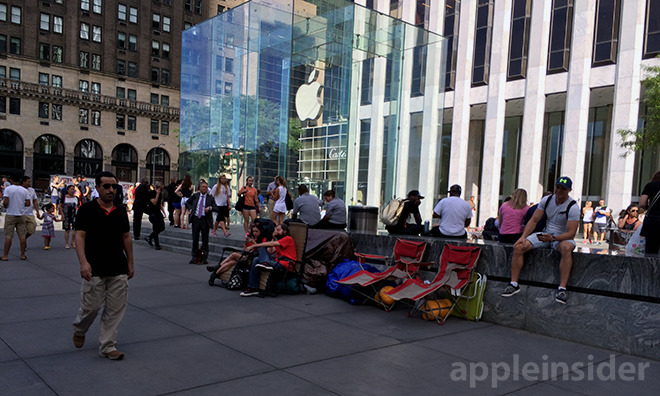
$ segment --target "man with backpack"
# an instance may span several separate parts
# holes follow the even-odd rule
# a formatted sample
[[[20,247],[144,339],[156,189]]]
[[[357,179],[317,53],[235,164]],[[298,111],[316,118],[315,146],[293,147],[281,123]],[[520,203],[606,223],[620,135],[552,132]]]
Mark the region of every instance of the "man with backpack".
[[[580,216],[579,205],[568,195],[572,189],[572,182],[570,178],[563,176],[556,181],[554,194],[541,200],[537,209],[532,218],[527,224],[521,237],[514,245],[514,249],[511,266],[511,281],[502,294],[503,297],[509,297],[519,292],[518,279],[524,263],[524,254],[534,249],[551,247],[559,252],[561,256],[559,267],[560,271],[560,283],[555,295],[556,301],[562,304],[566,304],[567,298],[566,287],[572,266],[572,253],[576,245],[574,239],[579,226]],[[546,227],[542,233],[533,233],[534,228],[545,213],[547,217]]]
[[[407,199],[400,201],[399,205],[402,206],[401,210],[396,210],[394,218],[388,219],[391,223],[391,226],[386,223],[386,228],[389,234],[394,235],[418,235],[424,231],[421,215],[419,211],[419,207],[424,196],[422,196],[418,190],[411,190],[408,194]],[[408,223],[407,221],[410,215],[412,214],[415,220],[415,224]],[[393,201],[389,206],[396,201]]]
[[[605,205],[605,202],[602,198],[599,202],[599,206],[594,210],[595,217],[593,229],[594,235],[594,244],[602,245],[604,241],[606,235],[608,231],[608,227],[611,217],[611,209]],[[598,238],[598,234],[600,234],[600,239]]]

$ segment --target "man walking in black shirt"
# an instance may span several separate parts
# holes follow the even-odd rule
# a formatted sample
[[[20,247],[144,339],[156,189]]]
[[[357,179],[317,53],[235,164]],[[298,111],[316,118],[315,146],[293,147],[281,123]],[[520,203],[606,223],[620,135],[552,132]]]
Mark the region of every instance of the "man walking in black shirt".
[[[149,180],[145,178],[141,180],[140,184],[135,190],[134,196],[133,211],[133,235],[135,240],[139,240],[140,238],[142,217],[146,210],[147,205],[149,200],[149,193],[150,189]]]
[[[208,194],[208,184],[204,181],[200,181],[197,192],[192,195],[191,198],[186,201],[185,206],[191,213],[190,217],[192,226],[193,241],[192,248],[192,255],[191,264],[195,264],[195,258],[200,248],[206,254],[208,254],[208,248],[209,232],[213,225],[213,212],[217,212],[218,208],[212,195]],[[199,248],[199,238],[200,232],[202,237],[202,246]],[[203,263],[206,264],[206,258]]]
[[[125,355],[116,349],[116,338],[118,327],[124,315],[127,305],[128,281],[134,275],[133,252],[127,215],[123,207],[114,205],[113,201],[118,185],[116,177],[111,172],[103,172],[96,176],[96,188],[100,197],[82,205],[78,211],[76,219],[76,251],[80,264],[80,272],[82,280],[80,308],[73,324],[74,329],[73,340],[75,348],[80,348],[84,345],[86,333],[96,317],[99,310],[104,307],[100,323],[99,354],[112,360],[121,360]]]

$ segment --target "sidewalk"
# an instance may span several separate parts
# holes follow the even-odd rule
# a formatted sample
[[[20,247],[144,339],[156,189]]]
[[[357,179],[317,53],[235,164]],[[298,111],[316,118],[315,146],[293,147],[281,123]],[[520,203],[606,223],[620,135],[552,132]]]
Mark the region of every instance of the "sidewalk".
[[[242,298],[237,292],[208,286],[205,267],[186,264],[188,256],[150,249],[145,242],[135,242],[136,276],[130,281],[129,306],[119,331],[118,348],[127,355],[124,361],[111,361],[97,356],[98,319],[89,332],[85,347],[78,351],[71,343],[72,322],[78,306],[80,279],[75,251],[63,249],[63,233],[59,230],[51,251],[44,251],[39,233],[28,241],[27,261],[18,260],[18,240],[14,241],[9,262],[0,262],[0,394],[28,395],[115,394],[128,395],[177,394],[302,395],[465,394],[533,394],[537,395],[608,394],[655,395],[660,387],[660,363],[483,322],[474,323],[451,317],[444,326],[409,317],[401,306],[388,314],[372,306],[356,306],[322,295],[280,296],[276,298]],[[570,371],[562,378],[564,364]],[[232,226],[237,237],[240,228]]]

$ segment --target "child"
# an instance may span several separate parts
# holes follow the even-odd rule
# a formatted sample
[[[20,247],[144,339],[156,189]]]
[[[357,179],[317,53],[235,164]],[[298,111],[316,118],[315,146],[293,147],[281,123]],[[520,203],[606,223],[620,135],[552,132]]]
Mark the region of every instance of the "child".
[[[45,205],[45,211],[42,217],[38,215],[39,219],[43,219],[42,232],[42,236],[44,239],[44,250],[49,250],[51,238],[55,238],[54,227],[54,221],[62,221],[55,216],[55,207],[52,203]]]

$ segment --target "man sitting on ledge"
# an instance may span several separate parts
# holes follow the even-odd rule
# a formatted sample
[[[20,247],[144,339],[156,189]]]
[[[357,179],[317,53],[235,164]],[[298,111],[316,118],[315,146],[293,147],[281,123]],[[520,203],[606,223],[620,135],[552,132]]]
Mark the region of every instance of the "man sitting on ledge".
[[[329,190],[325,192],[323,197],[327,203],[326,206],[325,216],[314,226],[311,228],[326,229],[345,230],[346,226],[346,205],[341,199],[337,198],[334,190]]]
[[[562,176],[557,181],[553,195],[541,200],[537,209],[531,219],[527,224],[521,237],[514,245],[514,250],[511,267],[511,281],[502,294],[503,298],[512,296],[520,291],[518,283],[519,276],[524,264],[524,253],[537,248],[546,248],[551,247],[559,252],[561,256],[560,265],[560,284],[555,296],[557,303],[566,304],[567,297],[566,287],[572,266],[572,252],[576,246],[574,238],[578,229],[580,217],[580,211],[576,201],[569,197],[572,186],[571,178]],[[533,233],[535,226],[545,213],[547,217],[546,227],[542,233]]]

